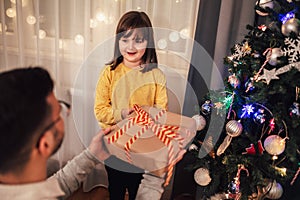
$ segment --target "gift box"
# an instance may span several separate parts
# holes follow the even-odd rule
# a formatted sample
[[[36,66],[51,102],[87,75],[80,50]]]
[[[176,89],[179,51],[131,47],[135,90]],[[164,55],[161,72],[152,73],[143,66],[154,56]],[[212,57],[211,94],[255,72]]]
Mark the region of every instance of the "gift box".
[[[184,116],[153,107],[145,107],[147,106],[140,107],[136,105],[134,106],[135,112],[133,116],[123,120],[117,124],[115,129],[107,135],[106,135],[104,140],[109,152],[122,160],[130,163],[136,166],[151,172],[166,168],[168,166],[172,165],[172,161],[176,159],[177,154],[189,144],[190,144],[196,133],[196,121],[192,118]]]

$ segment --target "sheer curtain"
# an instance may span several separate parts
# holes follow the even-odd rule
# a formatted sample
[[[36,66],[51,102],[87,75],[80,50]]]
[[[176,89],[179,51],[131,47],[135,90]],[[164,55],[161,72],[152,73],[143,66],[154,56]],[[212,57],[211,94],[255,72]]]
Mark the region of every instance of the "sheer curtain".
[[[62,166],[86,147],[92,137],[99,129],[93,114],[93,100],[94,91],[99,72],[105,63],[112,58],[115,29],[119,18],[128,10],[137,10],[146,12],[149,16],[155,29],[155,36],[159,62],[160,66],[167,76],[170,98],[170,110],[180,113],[182,109],[186,80],[192,48],[197,14],[200,0],[187,1],[182,0],[60,0],[0,0],[0,72],[14,68],[39,65],[48,69],[55,81],[56,86],[55,93],[58,98],[72,103],[73,109],[73,115],[66,119],[66,136],[61,149],[53,158],[58,167]],[[100,169],[95,179],[101,184],[106,185],[105,173]]]

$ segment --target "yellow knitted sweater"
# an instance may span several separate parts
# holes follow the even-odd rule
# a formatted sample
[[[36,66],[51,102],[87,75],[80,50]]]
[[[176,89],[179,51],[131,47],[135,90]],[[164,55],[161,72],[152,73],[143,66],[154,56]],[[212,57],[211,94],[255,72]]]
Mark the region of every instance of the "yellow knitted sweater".
[[[141,105],[154,106],[165,109],[167,108],[167,99],[166,78],[160,69],[156,68],[144,73],[140,71],[140,68],[136,68],[132,69],[127,67],[122,63],[117,66],[115,70],[111,70],[109,65],[105,67],[100,74],[95,93],[94,112],[97,120],[102,128],[105,128],[113,125],[122,120],[121,115],[121,110],[124,109],[132,108],[134,104]]]

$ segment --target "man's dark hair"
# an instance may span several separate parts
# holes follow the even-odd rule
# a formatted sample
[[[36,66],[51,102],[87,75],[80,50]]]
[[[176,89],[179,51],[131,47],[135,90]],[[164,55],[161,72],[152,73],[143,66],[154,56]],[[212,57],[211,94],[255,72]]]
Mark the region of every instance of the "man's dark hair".
[[[53,89],[53,81],[47,71],[40,67],[30,67],[28,68],[23,68],[7,71],[0,74],[0,173],[5,173],[11,171],[15,171],[23,167],[29,159],[30,154],[33,147],[34,138],[36,138],[39,130],[41,131],[47,116],[51,113],[51,109],[46,100],[47,97]]]

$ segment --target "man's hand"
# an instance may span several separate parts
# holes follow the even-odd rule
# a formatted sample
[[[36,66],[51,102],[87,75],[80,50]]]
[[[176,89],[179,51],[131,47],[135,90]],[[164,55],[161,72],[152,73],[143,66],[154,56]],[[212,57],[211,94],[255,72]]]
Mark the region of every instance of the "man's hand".
[[[107,150],[104,144],[103,137],[104,135],[108,134],[111,130],[111,128],[108,128],[104,130],[100,130],[98,134],[94,136],[88,148],[91,153],[98,159],[101,161],[103,161],[107,159],[110,155]]]

